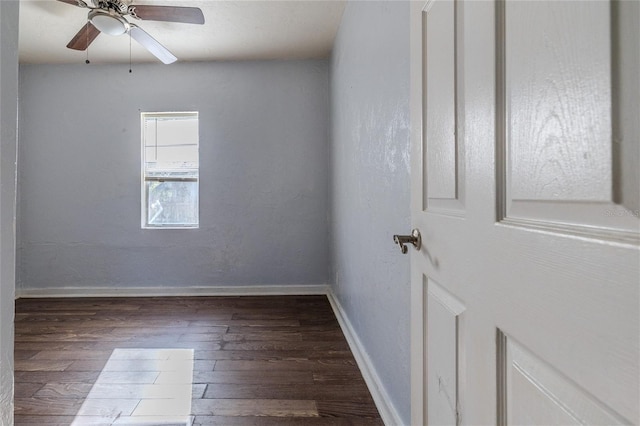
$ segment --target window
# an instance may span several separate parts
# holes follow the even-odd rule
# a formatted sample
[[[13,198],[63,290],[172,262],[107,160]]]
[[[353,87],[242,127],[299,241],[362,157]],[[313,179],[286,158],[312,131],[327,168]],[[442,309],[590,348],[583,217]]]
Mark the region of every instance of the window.
[[[199,224],[199,159],[198,155],[199,139],[198,112],[172,112],[160,113],[142,112],[141,116],[142,140],[142,228],[197,228]]]

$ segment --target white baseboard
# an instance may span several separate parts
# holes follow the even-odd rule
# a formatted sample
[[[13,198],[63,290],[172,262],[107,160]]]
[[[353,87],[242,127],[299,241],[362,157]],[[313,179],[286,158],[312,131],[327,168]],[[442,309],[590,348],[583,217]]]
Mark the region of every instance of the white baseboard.
[[[330,287],[325,284],[319,285],[262,285],[194,287],[74,287],[30,289],[16,289],[16,298],[79,297],[173,297],[204,296],[253,296],[276,295],[327,295]]]
[[[364,379],[385,425],[393,426],[402,425],[402,420],[393,404],[380,379],[373,364],[338,300],[330,289],[327,296],[346,339],[360,369]]]

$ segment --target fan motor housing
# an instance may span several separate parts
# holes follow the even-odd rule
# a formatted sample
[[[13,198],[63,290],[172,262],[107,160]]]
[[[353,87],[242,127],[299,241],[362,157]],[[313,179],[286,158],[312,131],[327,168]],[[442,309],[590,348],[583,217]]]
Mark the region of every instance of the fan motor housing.
[[[127,13],[130,2],[129,0],[93,0],[94,4],[99,8],[106,10],[112,10],[120,14],[125,14]]]

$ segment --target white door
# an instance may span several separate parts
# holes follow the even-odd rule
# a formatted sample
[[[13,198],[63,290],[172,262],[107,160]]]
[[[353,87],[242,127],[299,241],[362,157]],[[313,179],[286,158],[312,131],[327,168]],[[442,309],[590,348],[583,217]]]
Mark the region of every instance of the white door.
[[[412,223],[422,234],[423,248],[410,251],[412,270],[412,424],[566,425],[571,424],[639,424],[640,284],[639,218],[640,204],[640,108],[640,1],[465,1],[436,0],[411,3],[412,78]]]

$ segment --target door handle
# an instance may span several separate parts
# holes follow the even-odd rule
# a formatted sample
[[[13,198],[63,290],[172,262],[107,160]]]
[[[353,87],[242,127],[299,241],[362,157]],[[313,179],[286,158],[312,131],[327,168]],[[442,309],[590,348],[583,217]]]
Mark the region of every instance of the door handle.
[[[416,250],[420,250],[421,246],[421,235],[418,229],[413,229],[411,235],[394,235],[393,238],[394,242],[399,245],[402,253],[405,254],[407,253],[408,247],[406,244],[412,244]]]

